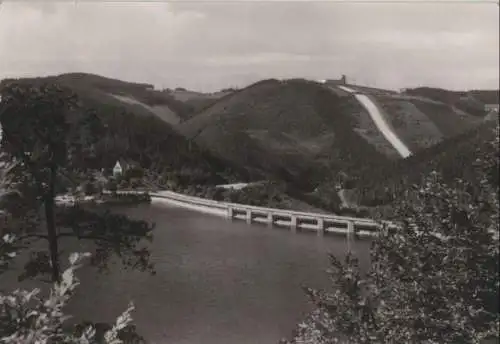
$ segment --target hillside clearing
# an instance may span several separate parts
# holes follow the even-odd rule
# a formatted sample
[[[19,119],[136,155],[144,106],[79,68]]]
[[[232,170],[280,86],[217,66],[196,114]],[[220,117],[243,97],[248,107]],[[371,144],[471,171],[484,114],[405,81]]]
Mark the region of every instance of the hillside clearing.
[[[156,116],[166,122],[172,125],[176,125],[176,124],[180,123],[181,119],[178,115],[171,110],[168,106],[164,105],[155,105],[151,106],[143,103],[131,97],[122,95],[110,94],[109,95],[127,104],[140,106],[147,110],[152,114]]]

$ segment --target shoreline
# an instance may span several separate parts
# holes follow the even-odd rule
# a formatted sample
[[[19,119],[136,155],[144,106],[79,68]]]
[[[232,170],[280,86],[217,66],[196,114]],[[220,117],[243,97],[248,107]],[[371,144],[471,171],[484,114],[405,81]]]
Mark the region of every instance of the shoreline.
[[[73,206],[77,204],[88,205],[86,204],[104,205],[111,204],[109,205],[123,204],[125,205],[146,203],[143,199],[124,199],[119,197],[126,194],[131,192],[122,192],[118,191],[115,196],[119,196],[115,198],[111,192],[106,192],[100,195],[80,196],[76,196],[67,194],[59,195],[55,197],[55,204],[59,206]],[[149,201],[147,203],[151,203],[151,197],[149,192],[141,192],[137,191],[132,193],[141,197],[144,193],[149,197]]]

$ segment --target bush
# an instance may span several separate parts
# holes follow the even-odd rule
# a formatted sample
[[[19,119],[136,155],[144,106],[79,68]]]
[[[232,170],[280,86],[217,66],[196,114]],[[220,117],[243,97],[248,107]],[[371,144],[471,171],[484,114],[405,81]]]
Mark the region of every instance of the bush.
[[[113,180],[109,180],[106,185],[105,188],[112,192],[116,192],[117,190],[117,183]]]
[[[83,193],[88,196],[96,194],[98,192],[98,188],[97,187],[93,182],[89,181],[83,183],[82,188]]]
[[[132,302],[126,311],[118,317],[115,324],[107,327],[104,333],[97,334],[96,325],[89,323],[73,327],[65,326],[65,322],[68,318],[63,311],[74,291],[79,284],[78,280],[74,275],[75,270],[79,268],[83,258],[90,254],[74,254],[70,255],[70,266],[62,275],[62,281],[54,285],[48,298],[39,298],[40,290],[36,289],[31,291],[17,290],[10,294],[0,293],[0,342],[5,344],[38,343],[86,344],[99,342],[109,344],[124,343],[124,337],[132,337],[136,339],[135,343],[145,343],[144,339],[136,334],[132,325],[131,313],[134,308]],[[0,238],[0,245],[7,242]]]
[[[134,166],[126,170],[124,174],[124,178],[127,179],[137,178],[140,179],[144,177],[144,173],[145,173],[144,169],[138,166]]]
[[[407,343],[482,343],[486,339],[497,338],[499,329],[499,226],[498,174],[492,175],[491,170],[498,170],[498,133],[490,148],[478,153],[474,169],[476,183],[459,179],[450,185],[445,184],[440,175],[435,173],[406,192],[404,198],[393,208],[395,229],[391,230],[385,225],[371,248],[371,270],[363,277],[356,260],[350,252],[343,262],[332,256],[330,273],[331,291],[319,291],[308,288],[307,292],[316,310],[297,328],[291,343],[341,343],[360,344]]]
[[[218,201],[223,201],[224,199],[224,190],[220,188],[214,188],[214,192],[212,196],[212,199]]]

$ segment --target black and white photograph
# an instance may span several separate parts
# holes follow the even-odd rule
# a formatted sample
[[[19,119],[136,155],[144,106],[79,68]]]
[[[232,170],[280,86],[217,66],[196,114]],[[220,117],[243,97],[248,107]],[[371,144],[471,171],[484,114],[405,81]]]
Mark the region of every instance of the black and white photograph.
[[[499,126],[500,41],[499,0],[0,0],[0,344],[500,344],[499,255]]]

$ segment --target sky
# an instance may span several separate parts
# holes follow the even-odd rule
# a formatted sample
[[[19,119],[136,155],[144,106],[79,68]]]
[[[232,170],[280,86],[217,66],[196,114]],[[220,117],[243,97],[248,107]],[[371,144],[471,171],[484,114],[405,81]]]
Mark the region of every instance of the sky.
[[[87,72],[123,80],[149,83],[158,88],[182,87],[209,92],[228,87],[242,87],[263,79],[276,78],[336,79],[345,74],[350,83],[394,89],[409,87],[428,86],[459,90],[470,89],[499,89],[499,9],[497,4],[471,0],[467,2],[429,1],[317,1],[179,1],[175,2],[74,0],[44,1],[5,0],[0,7],[0,78],[53,75],[70,72]]]

